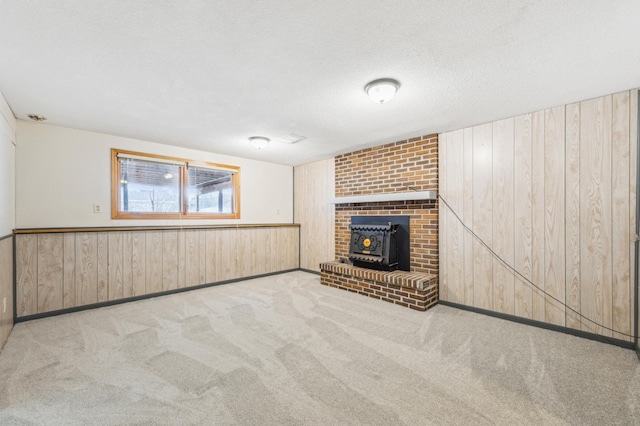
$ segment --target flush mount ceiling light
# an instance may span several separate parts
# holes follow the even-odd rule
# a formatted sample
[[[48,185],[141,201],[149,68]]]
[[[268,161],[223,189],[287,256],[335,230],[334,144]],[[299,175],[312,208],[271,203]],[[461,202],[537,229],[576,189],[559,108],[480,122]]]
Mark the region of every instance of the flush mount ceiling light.
[[[252,136],[254,137],[249,137],[249,140],[253,145],[256,149],[261,150],[263,149],[269,144],[270,140],[269,138],[260,136]]]
[[[34,114],[29,114],[28,117],[29,118],[35,121],[37,121],[39,122],[47,120],[47,118],[46,117]]]
[[[384,78],[369,82],[364,88],[365,91],[373,102],[381,104],[388,102],[392,99],[400,87],[400,84],[396,79]]]

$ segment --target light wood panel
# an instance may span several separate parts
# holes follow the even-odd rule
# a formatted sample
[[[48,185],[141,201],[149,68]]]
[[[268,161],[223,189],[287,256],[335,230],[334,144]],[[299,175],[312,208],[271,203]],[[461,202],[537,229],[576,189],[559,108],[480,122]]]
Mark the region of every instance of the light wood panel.
[[[448,236],[439,238],[439,263],[447,267],[439,267],[439,281],[440,285],[439,292],[439,296],[441,300],[451,301],[449,294],[453,285],[449,281],[448,276],[450,272],[447,247],[449,227],[448,226],[449,218],[448,209],[442,199],[438,200],[439,206],[439,223],[440,229],[447,230],[441,234]],[[439,179],[439,188],[440,194],[446,201],[449,197],[447,180],[449,173],[447,166],[447,152],[448,146],[447,141],[451,133],[440,134],[438,141],[438,163],[440,168]]]
[[[330,199],[335,196],[335,165],[334,158],[330,159],[295,167],[294,172],[294,221],[300,224],[300,241],[301,245],[300,258],[301,268],[320,272],[319,263],[335,259],[335,214],[334,205],[330,203]]]
[[[580,103],[565,106],[566,120],[565,171],[566,175],[565,184],[565,207],[566,211],[565,230],[565,302],[567,306],[566,313],[566,326],[575,329],[581,329],[581,320],[577,312],[580,312],[580,246],[581,242],[580,221]]]
[[[108,300],[108,233],[99,233],[96,235],[97,241],[97,296],[98,302],[104,302]]]
[[[631,240],[629,247],[629,257],[630,261],[629,276],[634,277],[635,272],[635,264],[634,260],[636,243],[635,241],[636,225],[636,218],[637,212],[635,207],[637,202],[637,169],[638,147],[637,143],[638,139],[638,102],[640,101],[637,89],[630,91],[629,118],[630,163],[629,184],[629,196],[630,213],[629,217]],[[636,318],[640,310],[640,306],[635,305],[636,300],[632,295],[629,299],[629,307],[630,316],[629,320],[632,325],[631,330],[636,337],[635,341],[637,350],[640,347],[639,330],[633,328],[634,314]],[[634,278],[631,278],[629,285],[629,294],[633,295],[635,290]]]
[[[631,260],[628,255],[630,242],[631,226],[629,221],[630,199],[627,186],[630,179],[630,158],[629,107],[630,95],[628,91],[612,95],[612,129],[611,152],[611,211],[612,217],[611,240],[612,278],[611,284],[612,290],[612,328],[623,333],[613,333],[614,338],[624,338],[623,334],[631,334],[632,323],[628,320],[632,317],[629,301],[633,296],[630,285],[631,278],[629,273]]]
[[[98,303],[104,297],[113,300],[240,278],[299,268],[299,226],[292,225],[272,227],[169,230],[92,232],[48,234],[16,234],[18,309],[18,317]],[[99,286],[104,281],[104,290]]]
[[[146,234],[146,251],[145,255],[146,267],[146,293],[156,293],[162,291],[162,287],[163,281],[162,277],[163,271],[163,244],[162,239],[163,231],[151,231]]]
[[[124,297],[124,276],[123,239],[122,232],[113,232],[108,234],[108,281],[108,296],[109,300],[116,300]]]
[[[500,258],[509,265],[514,265],[515,244],[514,235],[514,217],[515,213],[514,196],[514,119],[507,119],[493,123],[493,143],[492,164],[493,196],[492,217],[493,221],[492,234],[493,249]],[[493,309],[501,313],[514,314],[514,289],[515,283],[513,274],[498,258],[493,257]]]
[[[13,283],[13,238],[11,237],[0,240],[0,349],[3,347],[9,336],[13,327],[13,292],[14,288]],[[3,309],[6,302],[6,311]]]
[[[179,267],[178,258],[178,231],[172,230],[162,231],[162,290],[164,291],[178,289],[178,284]]]
[[[76,238],[75,234],[64,234],[64,251],[63,258],[64,270],[63,293],[63,308],[69,308],[77,306],[76,301],[76,250],[75,248]]]
[[[27,237],[18,238],[16,249],[16,271],[17,277],[16,300],[16,308],[18,316],[31,315],[37,313],[37,235],[30,235]]]
[[[463,131],[464,142],[463,143],[463,153],[462,157],[463,161],[463,222],[468,225],[473,223],[473,205],[472,201],[473,193],[473,131],[470,127]],[[474,298],[474,282],[473,278],[474,258],[473,254],[474,240],[473,235],[469,232],[465,230],[463,233],[464,253],[463,251],[464,274],[464,288],[465,294],[463,303],[472,305]],[[449,167],[455,167],[457,162],[453,158]],[[438,212],[442,214],[442,208]]]
[[[449,166],[446,173],[446,193],[445,197],[451,209],[443,208],[439,211],[444,213],[445,226],[447,230],[445,241],[446,246],[445,261],[447,265],[446,269],[447,277],[447,300],[457,303],[464,303],[465,298],[464,261],[463,257],[464,249],[463,239],[464,231],[462,224],[455,216],[463,216],[464,199],[463,194],[463,184],[464,178],[460,170]],[[439,143],[439,153],[441,148],[445,150],[443,158],[446,163],[457,161],[463,156],[464,142],[464,131],[460,130],[448,134],[444,143]]]
[[[474,145],[473,156],[473,228],[475,233],[487,246],[492,247],[493,215],[493,198],[492,191],[493,187],[492,164],[492,134],[493,124],[487,124],[473,127],[473,141]],[[491,253],[479,241],[474,241],[474,306],[485,309],[493,310],[493,259]]]
[[[80,306],[90,304],[97,303],[98,299],[97,294],[97,234],[84,232],[76,235],[75,250],[76,248],[76,306]],[[18,242],[22,239],[18,237]]]
[[[37,305],[38,312],[62,309],[63,305],[63,289],[64,271],[63,267],[64,259],[59,255],[63,252],[64,240],[63,235],[59,234],[42,234],[38,235],[37,248],[38,252],[37,259]]]
[[[514,276],[514,314],[518,316],[532,319],[533,288],[527,280],[533,281],[532,266],[532,240],[533,236],[532,225],[532,204],[533,200],[532,185],[532,114],[525,114],[514,118],[514,138],[515,150],[514,154],[518,172],[514,174],[514,267],[525,279],[518,276]]]
[[[518,271],[515,275],[466,232],[462,240],[463,260],[458,264],[459,229],[451,222],[456,218],[443,207],[440,212],[441,270],[441,297],[447,300],[630,341],[635,333],[633,319],[635,309],[633,279],[635,274],[634,255],[637,160],[637,91],[624,92],[524,115],[462,130],[462,152],[457,152],[457,131],[441,135],[440,192],[455,209],[462,211],[461,218],[494,252]],[[460,190],[463,199],[456,199]]]
[[[580,185],[584,192],[581,197],[581,218],[580,222],[582,239],[581,244],[581,309],[586,318],[608,327],[611,327],[611,281],[612,277],[611,262],[611,96],[581,102],[581,142],[580,156],[581,160]],[[611,333],[587,320],[583,320],[581,329],[609,336]]]
[[[545,322],[564,326],[565,320],[565,311],[564,307],[565,293],[564,281],[565,277],[564,253],[565,247],[564,235],[565,203],[564,195],[565,181],[564,146],[565,142],[565,120],[564,106],[545,110],[544,152],[544,175],[545,189],[544,193],[545,207],[545,230],[544,239],[545,243],[544,264],[545,274],[544,278],[545,292],[549,295],[545,299]]]
[[[545,321],[545,299],[544,294],[545,284],[544,280],[545,276],[545,165],[545,147],[544,138],[545,116],[544,111],[532,112],[532,258],[533,296],[532,309],[533,319],[539,321]]]

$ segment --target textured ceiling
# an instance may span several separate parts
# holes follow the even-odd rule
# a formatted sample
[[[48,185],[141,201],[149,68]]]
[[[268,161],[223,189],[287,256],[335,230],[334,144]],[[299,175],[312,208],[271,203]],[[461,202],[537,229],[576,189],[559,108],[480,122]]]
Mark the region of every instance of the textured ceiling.
[[[48,123],[290,165],[298,165],[361,148],[425,134],[446,131],[640,86],[640,0],[526,0],[466,0],[325,1],[97,0],[0,0],[0,89],[19,120],[32,113],[48,116]],[[400,80],[402,87],[392,102],[379,106],[370,101],[362,89],[368,81],[388,76]],[[274,139],[292,133],[308,137],[294,146],[275,142],[259,152],[246,139],[257,134]]]

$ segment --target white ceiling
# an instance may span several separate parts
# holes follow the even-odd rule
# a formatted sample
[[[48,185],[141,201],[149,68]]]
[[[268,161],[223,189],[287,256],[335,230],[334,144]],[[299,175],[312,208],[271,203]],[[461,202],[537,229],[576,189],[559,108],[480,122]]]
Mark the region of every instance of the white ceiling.
[[[0,0],[0,89],[19,120],[32,113],[48,116],[48,123],[295,166],[364,147],[432,133],[446,131],[640,86],[640,1],[636,0],[415,0],[373,1],[245,0],[223,1],[201,0]],[[384,77],[397,78],[403,85],[394,99],[383,106],[372,103],[362,89],[368,81]],[[308,137],[294,146],[274,142],[259,152],[246,139],[255,134],[274,138],[292,133]]]

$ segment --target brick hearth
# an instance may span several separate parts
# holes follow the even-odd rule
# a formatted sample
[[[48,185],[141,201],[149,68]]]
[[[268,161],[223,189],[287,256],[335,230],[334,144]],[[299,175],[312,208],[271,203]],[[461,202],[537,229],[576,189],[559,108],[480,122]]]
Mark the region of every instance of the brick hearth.
[[[321,284],[345,290],[417,310],[424,311],[438,303],[438,276],[421,273],[416,273],[397,270],[390,272],[371,270],[336,261],[320,263],[321,275]]]

